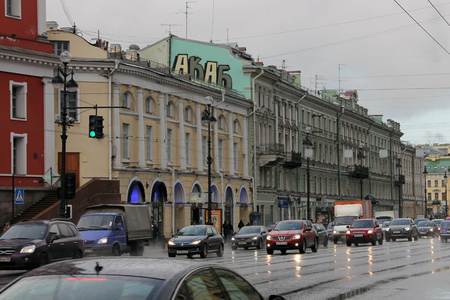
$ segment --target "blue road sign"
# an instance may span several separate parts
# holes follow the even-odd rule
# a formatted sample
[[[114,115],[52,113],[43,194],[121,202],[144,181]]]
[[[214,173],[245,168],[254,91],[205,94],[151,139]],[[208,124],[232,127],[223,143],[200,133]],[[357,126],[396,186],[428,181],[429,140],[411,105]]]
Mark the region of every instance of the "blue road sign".
[[[26,202],[24,200],[25,196],[25,192],[24,189],[15,189],[15,204],[18,205],[22,205]]]

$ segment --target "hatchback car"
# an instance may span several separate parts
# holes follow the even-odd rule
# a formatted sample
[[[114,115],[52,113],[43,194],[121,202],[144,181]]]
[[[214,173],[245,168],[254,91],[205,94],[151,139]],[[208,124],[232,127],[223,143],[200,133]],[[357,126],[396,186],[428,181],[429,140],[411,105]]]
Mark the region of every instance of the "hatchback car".
[[[306,220],[290,220],[288,221],[280,221],[274,229],[267,235],[266,244],[266,250],[268,255],[273,254],[275,250],[280,250],[282,254],[286,254],[287,250],[297,250],[301,253],[305,253],[307,248],[311,248],[312,252],[317,252],[319,245],[317,234],[313,227],[311,222]]]
[[[396,241],[396,239],[407,239],[410,241],[415,240],[417,241],[419,237],[419,233],[417,228],[414,222],[411,218],[398,218],[400,219],[395,219],[390,223],[388,228],[387,228],[385,233],[387,241]]]
[[[199,254],[201,258],[206,258],[209,252],[213,252],[217,253],[217,256],[222,257],[224,250],[224,239],[216,230],[212,225],[193,225],[182,228],[173,238],[168,241],[168,257],[174,257],[177,255],[187,255],[190,259],[194,254]]]
[[[450,220],[444,220],[441,224],[440,237],[442,242],[447,242],[450,237]]]
[[[319,244],[325,246],[323,247],[327,247],[328,243],[328,236],[327,229],[321,224],[313,224],[317,234],[319,242]]]
[[[32,268],[38,266],[44,265],[50,262],[66,259],[83,257],[83,242],[75,225],[69,222],[57,220],[43,221],[31,221],[19,223],[8,229],[0,238],[0,269],[13,269]]]
[[[380,227],[377,220],[373,219],[358,219],[360,220],[355,220],[352,224],[348,229],[346,233],[346,242],[347,246],[351,246],[353,242],[357,247],[359,243],[371,243],[374,247],[378,241],[381,246],[383,243],[383,232]]]
[[[430,237],[435,237],[439,235],[438,228],[437,224],[435,222],[431,221],[422,221],[418,223],[417,228],[418,226],[419,235],[425,237],[423,236]]]
[[[0,300],[12,299],[29,300],[51,299],[56,300],[105,300],[122,299],[145,300],[183,300],[206,299],[237,299],[260,300],[264,299],[258,291],[246,280],[235,272],[220,266],[196,264],[187,261],[145,258],[96,258],[61,262],[49,265],[32,271],[19,278],[0,291]],[[281,296],[270,296],[270,300],[283,300]]]
[[[260,249],[264,247],[265,242],[267,234],[267,229],[263,226],[245,226],[240,229],[238,233],[232,237],[232,249],[234,250],[240,247],[247,249],[251,247],[255,247],[256,249]]]

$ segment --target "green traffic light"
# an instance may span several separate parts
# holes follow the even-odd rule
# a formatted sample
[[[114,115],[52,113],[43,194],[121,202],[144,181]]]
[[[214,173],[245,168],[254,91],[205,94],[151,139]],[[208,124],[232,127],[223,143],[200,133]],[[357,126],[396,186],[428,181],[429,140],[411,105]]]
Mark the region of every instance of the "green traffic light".
[[[94,130],[92,130],[89,132],[89,136],[92,138],[95,138],[96,136],[96,134]]]

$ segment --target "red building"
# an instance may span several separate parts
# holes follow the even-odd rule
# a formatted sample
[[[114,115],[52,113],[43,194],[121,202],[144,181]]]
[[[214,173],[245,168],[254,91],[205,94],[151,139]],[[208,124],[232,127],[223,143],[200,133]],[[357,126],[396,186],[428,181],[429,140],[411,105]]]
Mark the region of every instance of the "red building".
[[[46,15],[45,17],[46,5],[45,0],[0,0],[4,2],[0,6],[0,108],[0,176],[0,225],[10,218],[14,209],[16,214],[24,208],[40,200],[48,194],[49,188],[42,178],[48,169],[54,165],[52,157],[45,154],[54,148],[54,136],[46,133],[54,128],[54,124],[46,124],[46,116],[53,113],[53,87],[51,83],[54,67],[59,61],[53,54],[53,46],[45,38]],[[13,205],[13,185],[25,190],[25,204]]]

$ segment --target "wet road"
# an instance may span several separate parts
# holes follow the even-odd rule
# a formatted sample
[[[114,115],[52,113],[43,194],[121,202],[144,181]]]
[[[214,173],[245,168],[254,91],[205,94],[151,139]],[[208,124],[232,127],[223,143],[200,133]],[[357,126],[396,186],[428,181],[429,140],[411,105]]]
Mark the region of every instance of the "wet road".
[[[234,269],[248,280],[264,295],[280,294],[288,299],[379,299],[383,297],[394,299],[450,299],[450,243],[441,243],[439,239],[434,239],[422,239],[416,242],[398,241],[375,246],[363,245],[356,247],[347,247],[343,244],[335,245],[330,244],[328,248],[321,247],[317,253],[308,252],[302,255],[295,251],[290,252],[286,255],[281,255],[278,251],[273,255],[267,255],[264,250],[240,250],[232,251],[228,245],[223,258],[218,258],[212,252],[206,260],[197,258],[192,261],[198,263],[215,263]],[[145,250],[144,256],[167,258],[165,249],[150,247]],[[0,276],[0,285],[5,284],[14,277],[4,277]],[[175,259],[188,259],[185,257],[178,257]]]

